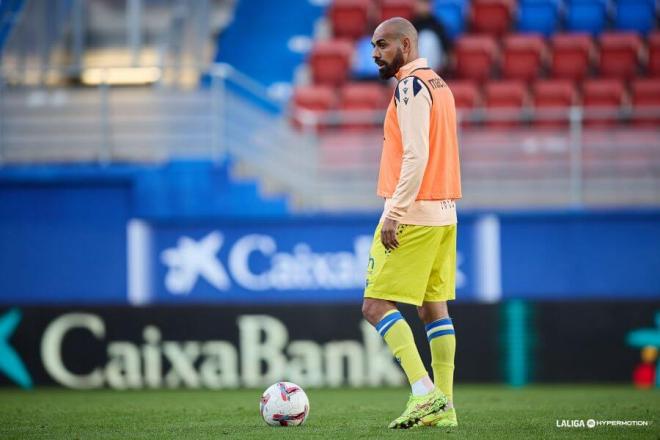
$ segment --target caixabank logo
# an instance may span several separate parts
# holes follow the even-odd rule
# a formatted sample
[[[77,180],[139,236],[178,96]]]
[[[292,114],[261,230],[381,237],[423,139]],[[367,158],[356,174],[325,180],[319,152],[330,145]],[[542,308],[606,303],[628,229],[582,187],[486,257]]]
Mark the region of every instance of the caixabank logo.
[[[258,224],[216,224],[172,225],[154,224],[141,219],[131,219],[127,225],[127,296],[130,304],[142,306],[150,304],[222,303],[227,304],[264,303],[332,303],[361,301],[373,237],[373,224],[364,220],[348,221],[311,220]],[[468,222],[462,228],[463,234],[457,243],[456,288],[463,299],[478,297],[494,303],[500,295],[499,262],[489,257],[498,255],[498,250],[482,237],[492,237],[497,232],[474,234],[476,230],[491,230]],[[476,252],[477,242],[486,244],[489,252]]]
[[[34,385],[58,385],[75,389],[203,388],[218,389],[244,387],[260,387],[279,380],[288,379],[307,386],[325,387],[402,385],[403,377],[382,340],[371,326],[362,320],[357,309],[350,319],[356,325],[348,326],[339,337],[330,327],[312,325],[326,313],[311,309],[299,313],[282,312],[266,314],[266,309],[242,308],[138,308],[120,307],[71,309],[56,307],[32,307],[22,311],[15,308],[0,314],[0,371],[4,377],[0,382],[30,388]]]
[[[13,308],[0,316],[0,371],[13,382],[24,388],[32,388],[32,379],[23,361],[18,353],[11,344],[10,339],[20,322],[22,316],[19,309]]]

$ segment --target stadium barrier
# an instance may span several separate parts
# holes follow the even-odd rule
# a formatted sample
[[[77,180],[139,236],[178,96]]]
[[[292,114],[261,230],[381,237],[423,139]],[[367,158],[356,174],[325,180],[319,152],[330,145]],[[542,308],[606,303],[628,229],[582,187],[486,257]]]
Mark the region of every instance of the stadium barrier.
[[[220,304],[360,302],[369,247],[379,213],[360,215],[291,216],[287,214],[227,217],[208,211],[209,203],[197,186],[183,186],[174,200],[184,200],[185,204],[166,209],[155,201],[170,200],[170,184],[157,186],[163,193],[149,191],[130,175],[106,173],[92,184],[87,176],[59,180],[44,172],[43,180],[21,177],[1,179],[0,192],[0,303],[7,305],[36,304],[153,304],[216,303]],[[641,299],[656,298],[660,290],[659,258],[660,215],[657,211],[485,212],[460,210],[459,214],[457,295],[460,301],[494,302],[503,299]]]
[[[31,307],[6,309],[0,313],[0,322],[5,330],[2,349],[0,385],[20,385],[24,387],[56,385],[77,389],[211,388],[228,389],[240,387],[261,388],[279,380],[289,380],[306,387],[375,387],[404,385],[405,379],[379,335],[362,317],[359,305],[293,305],[286,306],[226,306],[138,308],[120,307]],[[640,346],[629,344],[632,333],[643,331],[660,334],[660,328],[653,328],[654,310],[660,313],[660,302],[656,300],[643,302],[564,302],[525,304],[455,304],[450,309],[457,335],[456,382],[505,382],[518,387],[530,382],[629,382],[640,363]],[[413,307],[402,307],[418,338],[417,343],[425,362],[429,362],[428,344]]]
[[[269,191],[290,193],[295,212],[350,211],[372,211],[380,208],[380,200],[373,195],[382,138],[383,111],[312,112],[294,106],[287,114],[283,97],[226,64],[215,64],[202,79],[203,87],[193,90],[167,78],[170,66],[143,66],[139,68],[159,71],[162,77],[154,87],[122,88],[102,80],[94,87],[78,88],[53,86],[41,88],[20,83],[20,71],[3,68],[0,83],[0,162],[4,165],[40,162],[152,162],[196,158],[222,163],[228,156],[236,161],[234,175],[258,179]],[[660,109],[651,107],[535,109],[524,107],[517,109],[489,108],[460,113],[466,123],[459,128],[465,207],[584,207],[657,205],[660,201],[657,190],[660,161],[657,121]],[[112,68],[97,69],[99,78],[112,77]],[[40,72],[47,78],[51,71]]]
[[[360,302],[369,247],[379,214],[359,215],[291,216],[278,210],[276,215],[224,216],[208,211],[208,204],[199,199],[198,186],[185,183],[174,198],[169,191],[176,183],[155,186],[163,192],[148,191],[137,175],[108,173],[92,185],[83,175],[60,180],[45,173],[42,180],[8,178],[0,183],[0,303],[7,305],[63,304],[157,304],[212,303],[224,304]],[[459,214],[457,295],[460,301],[494,302],[503,299],[534,299],[656,298],[660,290],[659,257],[660,223],[658,211],[484,212],[461,210]],[[159,200],[169,200],[173,205],[162,205]],[[186,201],[179,210],[177,200]]]

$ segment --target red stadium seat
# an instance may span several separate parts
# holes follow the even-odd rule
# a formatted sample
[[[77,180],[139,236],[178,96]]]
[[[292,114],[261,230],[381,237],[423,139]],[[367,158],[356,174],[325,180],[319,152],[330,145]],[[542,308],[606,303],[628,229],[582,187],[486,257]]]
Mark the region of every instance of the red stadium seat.
[[[594,50],[591,36],[587,34],[579,34],[558,34],[553,37],[551,41],[552,49],[551,74],[552,78],[559,78],[570,79],[576,81],[580,81],[588,75]]]
[[[509,127],[518,125],[520,122],[520,111],[525,104],[528,98],[528,93],[525,85],[522,81],[508,80],[506,81],[497,81],[487,83],[485,89],[485,97],[486,107],[489,108],[489,118],[487,125],[494,127]],[[492,119],[498,116],[504,117],[502,120]]]
[[[310,59],[313,83],[318,84],[337,86],[342,84],[346,81],[349,71],[353,46],[348,40],[333,40],[319,42],[313,47]]]
[[[456,71],[458,77],[464,79],[468,79],[476,81],[482,81],[490,77],[492,68],[495,62],[497,55],[497,46],[493,37],[487,36],[464,36],[459,39],[455,47]]]
[[[381,5],[381,20],[385,20],[394,17],[402,17],[408,19],[412,19],[414,12],[415,0],[382,0]]]
[[[618,118],[615,112],[620,109],[624,99],[624,85],[622,81],[617,79],[593,79],[587,80],[583,83],[583,106],[585,109],[585,124],[592,126],[608,126],[615,125]],[[593,114],[594,111],[606,112],[603,114]]]
[[[376,112],[385,110],[387,106],[389,96],[389,92],[378,83],[350,83],[343,86],[340,91],[340,100],[339,109],[347,111],[368,111],[359,116],[364,116],[365,120],[356,121],[357,116],[348,114],[342,124],[342,128],[347,129],[370,129],[378,125],[382,124],[382,117],[375,118],[375,114],[368,114],[369,111]]]
[[[577,94],[575,86],[571,80],[556,79],[536,81],[533,86],[533,100],[535,108],[540,113],[551,110],[560,112],[555,120],[554,113],[549,115],[545,119],[542,114],[535,120],[535,126],[554,127],[567,125],[569,120],[567,116],[568,108],[576,103]]]
[[[629,79],[635,76],[637,72],[640,51],[642,44],[640,37],[635,33],[613,33],[603,33],[600,38],[600,55],[599,70],[600,76],[608,78],[616,78]]]
[[[476,0],[472,3],[471,16],[472,29],[477,33],[484,33],[496,36],[501,36],[508,32],[511,26],[513,14],[513,3],[509,0]]]
[[[538,35],[520,34],[505,37],[504,42],[502,69],[502,74],[504,78],[522,80],[528,82],[532,81],[538,76],[545,50],[545,44],[542,36]]]
[[[294,91],[293,101],[295,106],[309,110],[316,111],[326,111],[332,109],[336,102],[336,96],[334,90],[328,86],[299,86]]]
[[[651,34],[648,39],[648,57],[649,55],[648,64],[648,75],[656,77],[660,77],[660,31],[656,31]]]
[[[641,78],[635,80],[632,84],[632,102],[635,114],[633,120],[636,125],[651,126],[656,127],[660,125],[660,79],[656,78]]]
[[[468,115],[470,111],[474,109],[481,104],[481,102],[479,90],[473,81],[454,81],[448,84],[453,95],[456,108],[464,118],[460,121],[462,125],[470,125],[470,121],[466,121],[465,119]]]
[[[333,88],[326,86],[303,86],[295,88],[293,96],[294,118],[294,124],[298,127],[303,127],[304,117],[295,110],[303,109],[311,112],[320,117],[323,113],[333,109],[336,103],[336,96]],[[325,124],[315,124],[317,127]]]
[[[380,84],[373,82],[357,82],[345,84],[340,91],[340,108],[347,110],[374,110],[385,109],[387,105],[389,95],[386,91]]]
[[[370,0],[335,0],[329,11],[329,16],[332,26],[333,34],[335,38],[341,38],[356,39],[364,35],[367,30],[368,17],[369,17]]]

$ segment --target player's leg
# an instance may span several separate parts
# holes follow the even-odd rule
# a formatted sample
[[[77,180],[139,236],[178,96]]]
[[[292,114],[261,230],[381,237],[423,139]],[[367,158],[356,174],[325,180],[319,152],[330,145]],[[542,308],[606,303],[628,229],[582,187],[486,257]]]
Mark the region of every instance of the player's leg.
[[[455,367],[454,362],[456,347],[455,333],[452,321],[449,316],[446,301],[426,302],[418,308],[418,313],[425,326],[430,347],[432,362],[433,377],[435,384],[448,398],[448,402],[444,410],[429,415],[421,419],[422,424],[430,426],[458,426],[456,412],[453,405],[453,380]]]
[[[424,302],[418,309],[419,316],[425,325],[431,353],[433,375],[435,384],[448,398],[449,402],[444,411],[422,418],[422,423],[429,425],[444,426],[457,426],[456,414],[453,404],[453,388],[454,360],[456,348],[456,340],[454,327],[448,312],[447,301],[455,299],[456,245],[456,225],[441,227],[442,236],[428,284]]]
[[[411,395],[402,414],[390,423],[388,427],[392,429],[407,429],[419,424],[424,416],[437,412],[446,405],[447,399],[433,384],[424,366],[415,343],[411,328],[396,307],[394,303],[390,301],[371,298],[365,298],[362,309],[365,319],[372,324],[384,339],[393,355],[402,368],[411,386]]]
[[[426,287],[426,282],[435,258],[435,253],[428,251],[435,246],[429,238],[430,228],[400,225],[397,235],[399,247],[392,251],[385,250],[380,240],[379,226],[374,234],[367,273],[367,284],[364,295],[363,313],[368,322],[376,327],[404,371],[412,388],[412,394],[404,413],[390,424],[390,428],[407,428],[416,424],[421,417],[442,408],[446,403],[446,397],[434,386],[424,366],[416,346],[412,332],[408,324],[394,305],[399,302],[421,305]]]
[[[456,342],[455,333],[452,321],[448,313],[447,304],[444,300],[440,302],[425,302],[422,306],[418,307],[418,313],[425,326],[430,347],[432,359],[432,368],[435,385],[443,391],[448,398],[451,406],[453,391],[454,357],[455,357]]]
[[[411,386],[413,395],[424,395],[433,391],[434,386],[422,361],[415,343],[411,328],[398,310],[393,302],[374,298],[364,298],[362,310],[364,318],[374,326],[386,343],[395,358],[402,368]]]

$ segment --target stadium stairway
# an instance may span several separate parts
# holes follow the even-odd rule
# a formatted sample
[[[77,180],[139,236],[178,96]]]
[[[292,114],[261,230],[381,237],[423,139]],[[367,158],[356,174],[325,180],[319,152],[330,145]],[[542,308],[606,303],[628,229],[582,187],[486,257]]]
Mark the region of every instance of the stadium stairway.
[[[311,46],[311,39],[313,34],[315,21],[325,15],[324,1],[294,0],[283,2],[276,2],[267,0],[238,1],[233,22],[219,38],[216,61],[229,64],[258,82],[267,86],[278,84],[290,85],[294,76],[295,69],[305,61],[306,55]]]
[[[1,56],[4,46],[17,19],[16,18],[21,12],[25,3],[25,0],[8,0],[4,1],[0,1],[0,56]]]
[[[55,165],[13,165],[0,168],[0,192],[4,190],[10,192],[17,184],[50,190],[54,199],[63,189],[96,187],[103,188],[128,188],[130,216],[158,220],[246,217],[281,217],[289,215],[285,197],[264,197],[256,182],[235,182],[231,177],[231,161],[215,164],[208,161],[173,161],[161,165],[127,164],[100,165],[87,163]]]
[[[2,97],[4,115],[0,148],[0,161],[3,165],[58,163],[145,163],[156,164],[171,161],[209,160],[217,162],[230,157],[230,174],[235,182],[245,181],[249,184],[257,184],[262,194],[277,197],[285,193],[290,211],[301,212],[331,210],[361,211],[377,209],[382,202],[373,193],[374,175],[323,168],[317,138],[296,131],[282,114],[273,113],[227,89],[222,99],[206,88],[190,91],[166,89],[111,89],[106,96],[93,89],[7,90]]]

